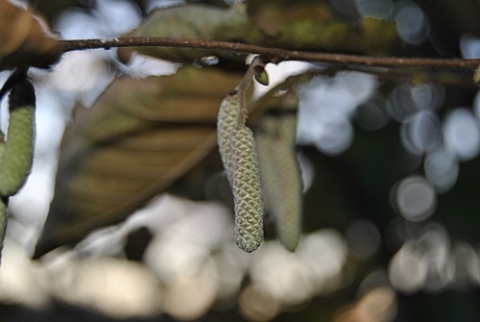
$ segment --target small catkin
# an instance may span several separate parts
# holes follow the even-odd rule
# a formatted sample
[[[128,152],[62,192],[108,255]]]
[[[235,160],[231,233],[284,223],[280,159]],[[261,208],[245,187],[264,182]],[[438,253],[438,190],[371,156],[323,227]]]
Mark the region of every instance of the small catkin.
[[[297,121],[296,114],[290,113],[278,119],[281,140],[276,142],[275,157],[277,168],[281,176],[281,189],[278,189],[279,195],[278,199],[283,201],[282,204],[274,203],[277,229],[281,243],[289,250],[293,252],[296,248],[299,242],[302,230],[302,214],[303,210],[302,197],[302,185],[300,171],[295,150],[296,127]]]
[[[260,179],[260,172],[257,157],[257,152],[253,132],[244,125],[236,127],[233,133],[231,142],[232,186],[235,208],[235,240],[239,248],[247,252],[251,252],[257,249],[263,240],[263,216],[264,212]]]
[[[3,243],[5,238],[7,225],[8,216],[7,215],[7,202],[6,198],[0,198],[0,262],[2,256],[1,256],[3,248]]]
[[[0,163],[0,197],[8,197],[16,194],[23,185],[30,173],[33,160],[35,125],[35,95],[33,86],[29,80],[25,77],[15,81],[10,94],[9,107],[10,112],[7,139]]]
[[[222,102],[219,111],[217,121],[217,139],[220,155],[228,178],[230,182],[232,181],[231,150],[231,144],[232,134],[236,126],[237,126],[240,112],[240,105],[239,94],[235,91],[229,94]]]
[[[302,186],[300,172],[295,152],[296,122],[297,124],[296,114],[295,110],[284,108],[273,114],[268,114],[264,116],[260,122],[260,128],[258,132],[257,141],[259,145],[259,156],[262,173],[262,182],[268,211],[272,213],[275,219],[279,239],[286,249],[293,252],[296,248],[299,242],[301,234],[302,216]]]

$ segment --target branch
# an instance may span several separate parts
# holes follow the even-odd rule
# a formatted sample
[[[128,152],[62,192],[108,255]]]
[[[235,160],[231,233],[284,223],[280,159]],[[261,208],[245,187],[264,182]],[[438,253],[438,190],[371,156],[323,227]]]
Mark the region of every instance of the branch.
[[[420,67],[471,69],[475,68],[480,65],[480,59],[442,58],[379,57],[341,54],[312,52],[290,50],[239,43],[211,40],[189,39],[177,39],[157,37],[129,37],[124,38],[102,39],[62,40],[63,52],[91,49],[109,49],[113,47],[145,47],[150,46],[184,48],[201,49],[211,49],[248,54],[259,54],[267,56],[274,62],[290,60],[344,64],[353,64],[371,66],[396,67]]]

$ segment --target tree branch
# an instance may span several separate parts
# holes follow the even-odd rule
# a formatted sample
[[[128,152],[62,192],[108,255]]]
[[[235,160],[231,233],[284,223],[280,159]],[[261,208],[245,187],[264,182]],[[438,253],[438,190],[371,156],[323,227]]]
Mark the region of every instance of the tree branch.
[[[179,39],[156,37],[127,37],[125,38],[103,39],[62,40],[63,52],[91,49],[109,49],[113,47],[145,47],[150,46],[201,49],[211,49],[248,54],[259,54],[267,56],[274,62],[290,60],[344,64],[353,64],[371,66],[396,67],[444,68],[473,69],[480,65],[480,59],[442,58],[395,57],[379,57],[328,53],[310,52],[290,50],[239,43],[211,40],[189,39]]]

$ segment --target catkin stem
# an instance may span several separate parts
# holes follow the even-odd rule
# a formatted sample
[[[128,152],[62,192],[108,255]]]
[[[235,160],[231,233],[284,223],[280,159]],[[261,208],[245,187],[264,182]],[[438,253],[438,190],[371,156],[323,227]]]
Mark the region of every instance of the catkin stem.
[[[245,125],[247,120],[248,115],[247,102],[247,91],[252,81],[254,74],[253,68],[251,66],[247,71],[239,85],[238,84],[237,88],[239,95],[240,109],[239,111],[238,126],[243,125]]]
[[[247,92],[253,81],[254,76],[256,75],[259,68],[263,70],[269,61],[266,57],[258,57],[253,59],[251,64],[245,74],[238,86],[236,88],[239,94],[240,110],[238,121],[238,126],[245,125],[248,117],[247,100]]]

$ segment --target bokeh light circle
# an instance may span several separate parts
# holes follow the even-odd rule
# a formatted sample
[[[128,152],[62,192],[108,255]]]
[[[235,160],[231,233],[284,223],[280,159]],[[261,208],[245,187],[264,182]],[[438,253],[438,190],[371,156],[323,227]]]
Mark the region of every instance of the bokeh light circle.
[[[405,218],[410,221],[417,222],[422,221],[428,218],[432,215],[436,208],[437,199],[436,198],[436,193],[431,184],[422,177],[418,176],[412,176],[404,179],[397,184],[394,188],[394,205],[397,211]]]

